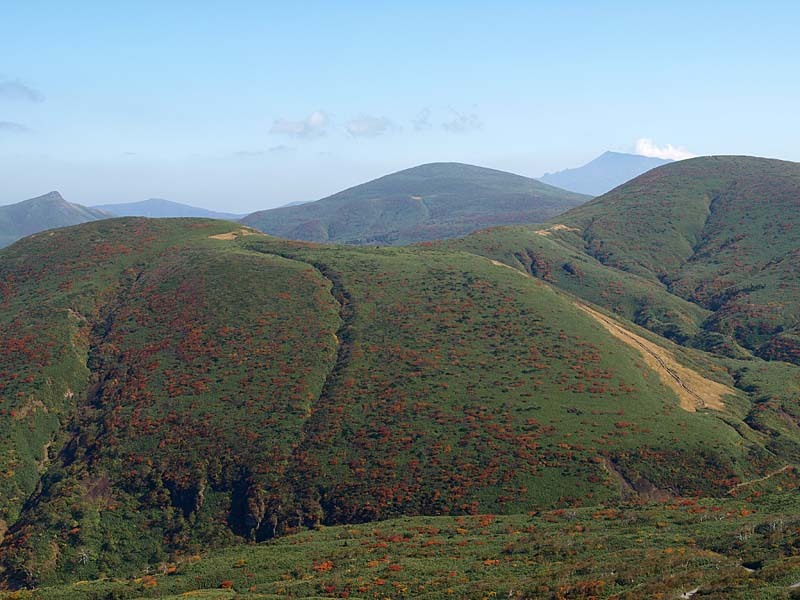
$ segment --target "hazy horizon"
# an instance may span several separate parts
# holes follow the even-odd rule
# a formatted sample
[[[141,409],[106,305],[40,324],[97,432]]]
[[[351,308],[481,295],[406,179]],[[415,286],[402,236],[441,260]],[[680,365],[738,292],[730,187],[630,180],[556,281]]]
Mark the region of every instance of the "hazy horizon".
[[[59,188],[45,190],[23,198],[7,200],[0,197],[0,207],[32,199],[52,193],[57,192],[68,202],[90,206],[102,207],[107,205],[128,204],[140,203],[155,200],[187,205],[214,211],[225,212],[237,214],[236,210],[228,210],[224,208],[226,202],[225,198],[219,198],[217,204],[202,205],[189,199],[179,200],[161,195],[157,195],[126,200],[111,200],[107,202],[96,202],[88,203],[72,198],[67,197]],[[462,161],[430,161],[430,163],[416,163],[372,175],[340,188],[328,190],[316,197],[293,200],[278,204],[253,208],[252,210],[238,213],[244,215],[255,211],[286,206],[288,204],[292,204],[316,201],[335,194],[339,192],[382,177],[394,173],[425,164],[436,163],[462,163]],[[507,169],[502,169],[485,165],[473,165],[491,169],[495,169],[537,179],[560,171],[578,168],[608,152],[613,152],[635,156],[649,157],[645,154],[638,154],[635,150],[628,152],[621,150],[607,150],[601,152],[596,156],[579,165],[564,166],[553,171],[536,175],[519,172],[515,173]]]
[[[0,48],[6,61],[0,69],[0,174],[4,183],[0,204],[10,204],[57,189],[70,202],[90,205],[139,201],[154,197],[239,214],[319,198],[385,174],[427,162],[464,162],[534,177],[586,163],[607,150],[675,157],[714,154],[744,154],[800,160],[795,102],[800,82],[791,77],[799,44],[793,30],[800,9],[786,2],[772,12],[733,1],[723,10],[688,2],[654,6],[617,2],[602,6],[543,7],[510,1],[490,9],[483,3],[408,3],[390,8],[354,4],[289,6],[247,2],[225,7],[183,2],[112,5],[87,1],[77,6],[48,2],[7,7],[0,28]]]

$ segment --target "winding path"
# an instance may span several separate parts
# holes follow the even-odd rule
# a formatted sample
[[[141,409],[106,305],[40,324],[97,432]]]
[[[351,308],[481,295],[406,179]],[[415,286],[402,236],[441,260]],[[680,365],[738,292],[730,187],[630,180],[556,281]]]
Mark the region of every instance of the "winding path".
[[[738,489],[764,481],[772,477],[780,474],[789,470],[794,470],[796,466],[792,465],[786,465],[761,477],[743,482],[737,484],[728,490],[728,494],[732,493]]]

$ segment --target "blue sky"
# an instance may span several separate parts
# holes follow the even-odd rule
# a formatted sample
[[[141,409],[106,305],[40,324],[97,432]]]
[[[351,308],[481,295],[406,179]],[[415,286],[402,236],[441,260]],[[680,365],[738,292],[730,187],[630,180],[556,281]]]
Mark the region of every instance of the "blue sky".
[[[534,176],[583,163],[606,150],[634,151],[637,139],[648,138],[660,149],[670,144],[693,154],[751,154],[800,161],[800,35],[800,6],[791,2],[443,2],[184,2],[0,1],[0,205],[58,189],[71,201],[87,204],[132,201],[155,197],[240,212],[317,198],[383,174],[429,161],[462,161]]]

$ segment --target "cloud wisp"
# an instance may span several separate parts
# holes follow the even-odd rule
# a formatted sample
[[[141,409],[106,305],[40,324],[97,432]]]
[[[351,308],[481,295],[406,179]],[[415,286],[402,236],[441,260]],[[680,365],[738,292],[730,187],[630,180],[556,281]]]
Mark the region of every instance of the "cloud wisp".
[[[321,137],[325,135],[331,123],[331,121],[327,114],[322,111],[314,111],[309,116],[304,119],[298,120],[292,120],[281,118],[274,120],[273,124],[270,130],[270,134],[284,135],[298,139],[312,139]]]
[[[270,154],[281,154],[288,153],[294,150],[294,148],[287,145],[282,144],[276,145],[270,147],[265,150],[261,149],[251,150],[242,150],[233,152],[232,156],[239,159],[252,159],[264,157]]]
[[[239,151],[233,152],[233,156],[237,158],[252,158],[264,156],[265,152],[261,150],[243,150]]]
[[[334,132],[343,132],[353,138],[376,138],[397,131],[401,131],[405,128],[389,117],[362,114],[343,123],[335,124],[327,112],[319,110],[313,112],[306,118],[295,120],[283,118],[275,118],[268,133],[275,135],[282,135],[299,140],[311,140],[322,137]],[[446,115],[438,126],[445,132],[459,134],[463,134],[483,129],[483,121],[476,112],[461,112],[451,108],[449,112],[449,119]],[[433,130],[438,119],[430,107],[424,107],[410,122],[410,129],[416,132],[421,132]],[[275,151],[284,151],[289,148],[283,146],[276,146]]]
[[[696,155],[682,147],[674,146],[670,144],[659,146],[648,138],[638,138],[635,143],[635,153],[642,156],[671,160],[681,160],[695,157]]]
[[[0,121],[0,133],[27,133],[31,131],[29,128],[19,123],[14,122],[10,121]]]
[[[34,103],[40,103],[44,101],[44,95],[37,90],[25,84],[18,80],[0,80],[0,99]]]
[[[453,110],[451,119],[442,123],[442,128],[446,131],[452,133],[467,133],[481,129],[483,125],[482,121],[476,113],[463,113]]]
[[[423,131],[430,130],[433,126],[431,122],[431,109],[426,107],[420,111],[414,119],[412,119],[412,124],[413,128],[417,131]]]
[[[363,115],[355,119],[348,121],[345,125],[346,130],[352,137],[376,137],[387,133],[397,128],[392,121],[386,117],[379,117]]]

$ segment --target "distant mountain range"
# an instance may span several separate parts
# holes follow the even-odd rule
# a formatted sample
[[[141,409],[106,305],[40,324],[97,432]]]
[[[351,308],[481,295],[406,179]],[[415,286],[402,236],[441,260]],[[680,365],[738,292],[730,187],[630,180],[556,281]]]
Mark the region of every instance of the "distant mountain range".
[[[552,173],[548,173],[541,177],[540,181],[569,191],[596,196],[601,195],[652,169],[674,161],[663,159],[608,151],[583,166]]]
[[[489,226],[542,222],[588,200],[586,196],[556,188],[533,179],[501,171],[459,163],[433,163],[410,168],[354,187],[317,201],[257,212],[242,219],[243,223],[270,234],[291,239],[333,243],[394,245],[461,236]]]
[[[243,215],[213,211],[167,200],[154,198],[138,202],[100,205],[93,208],[105,211],[115,216],[138,216],[156,218],[179,217],[196,217],[232,220],[241,218]]]
[[[34,232],[110,217],[135,216],[152,218],[193,217],[236,220],[267,233],[284,238],[325,243],[396,245],[458,237],[490,226],[541,223],[589,200],[589,195],[600,194],[653,168],[670,161],[627,154],[607,152],[583,167],[546,175],[539,180],[497,170],[459,163],[431,163],[396,172],[316,201],[293,202],[278,208],[260,211],[245,216],[215,211],[157,198],[131,203],[107,204],[88,207],[66,202],[57,191],[13,205],[0,207],[0,248]]]
[[[0,207],[0,247],[6,246],[21,238],[44,230],[84,223],[113,216],[109,213],[97,208],[92,208],[67,202],[58,192],[54,191],[44,195],[17,203]]]
[[[218,212],[160,199],[152,199],[139,202],[119,204],[111,204],[89,207],[68,202],[58,192],[54,191],[41,196],[10,205],[0,206],[0,247],[4,247],[23,237],[46,230],[74,225],[96,220],[124,216],[163,217],[198,217],[231,220],[239,219],[242,215]]]

